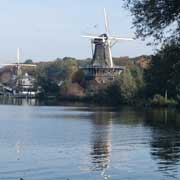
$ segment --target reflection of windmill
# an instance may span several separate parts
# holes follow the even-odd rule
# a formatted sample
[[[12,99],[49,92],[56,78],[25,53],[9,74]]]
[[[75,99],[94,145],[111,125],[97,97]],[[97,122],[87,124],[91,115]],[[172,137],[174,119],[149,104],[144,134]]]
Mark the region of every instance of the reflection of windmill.
[[[108,170],[110,166],[111,156],[112,140],[111,135],[113,124],[113,115],[115,115],[111,112],[108,112],[100,111],[96,113],[95,113],[92,118],[93,122],[92,143],[92,149],[91,154],[93,167],[92,168],[93,171],[100,171],[102,176],[105,178],[103,179],[107,179],[111,176],[108,175]]]
[[[26,64],[20,63],[20,50],[21,49],[17,48],[17,63],[12,64],[14,63],[10,64],[1,64],[1,66],[13,66],[17,68],[17,76],[20,76],[22,73],[21,69],[23,68],[21,67],[36,67],[36,65],[34,64]]]
[[[107,76],[112,77],[116,74],[120,74],[124,67],[116,66],[114,65],[112,55],[111,49],[117,42],[122,41],[129,41],[134,40],[130,38],[126,38],[110,36],[109,29],[108,17],[107,16],[106,11],[104,8],[105,23],[105,27],[106,33],[99,35],[87,35],[83,36],[83,37],[91,39],[92,51],[93,60],[92,61],[91,66],[82,68],[85,72],[85,74],[92,76],[99,76],[97,75],[103,76]]]

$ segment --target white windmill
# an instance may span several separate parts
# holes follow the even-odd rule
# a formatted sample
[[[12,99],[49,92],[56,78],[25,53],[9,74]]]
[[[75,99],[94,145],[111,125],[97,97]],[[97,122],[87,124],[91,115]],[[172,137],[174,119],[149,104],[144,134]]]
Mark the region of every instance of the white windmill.
[[[20,50],[21,49],[17,48],[17,63],[4,64],[0,64],[0,66],[15,66],[17,69],[17,76],[20,76],[21,74],[21,68],[24,67],[35,67],[38,65],[32,64],[28,64],[20,63]]]
[[[113,61],[111,48],[118,42],[121,41],[130,41],[134,40],[131,38],[127,38],[111,36],[109,32],[109,23],[108,18],[105,7],[104,9],[105,27],[105,33],[100,35],[84,35],[83,37],[91,39],[92,49],[93,58],[92,65],[97,67],[98,66],[112,68],[114,68],[114,64]]]

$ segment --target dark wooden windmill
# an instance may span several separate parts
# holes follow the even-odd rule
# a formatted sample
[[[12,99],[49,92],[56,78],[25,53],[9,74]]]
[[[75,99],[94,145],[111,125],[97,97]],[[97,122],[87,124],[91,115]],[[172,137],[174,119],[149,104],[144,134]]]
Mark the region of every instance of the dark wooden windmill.
[[[95,79],[99,82],[101,82],[103,83],[109,80],[112,80],[125,69],[121,66],[115,66],[113,62],[112,53],[111,49],[117,42],[122,41],[131,41],[134,39],[130,38],[126,38],[110,36],[109,31],[109,25],[106,11],[104,8],[105,26],[105,33],[100,35],[86,35],[82,37],[88,38],[91,40],[92,52],[92,61],[90,66],[85,67],[81,67],[81,68],[85,73],[87,79]]]

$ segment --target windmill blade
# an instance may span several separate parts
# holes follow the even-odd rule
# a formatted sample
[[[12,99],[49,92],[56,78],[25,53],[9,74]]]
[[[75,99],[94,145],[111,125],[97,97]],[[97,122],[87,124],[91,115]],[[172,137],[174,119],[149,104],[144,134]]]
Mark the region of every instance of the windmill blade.
[[[0,66],[17,66],[19,64],[0,64]]]
[[[18,64],[21,66],[34,67],[38,66],[37,65],[33,64]]]
[[[32,67],[36,67],[38,65],[32,64],[0,64],[0,66],[25,66]]]
[[[86,38],[95,39],[100,39],[104,40],[106,38],[103,37],[91,35],[83,35],[82,37]]]
[[[104,14],[105,22],[105,26],[106,34],[109,35],[109,23],[107,13],[105,7],[104,10]]]
[[[133,41],[135,39],[131,38],[127,38],[117,37],[110,37],[111,40],[115,40],[122,41],[120,40],[125,41]]]

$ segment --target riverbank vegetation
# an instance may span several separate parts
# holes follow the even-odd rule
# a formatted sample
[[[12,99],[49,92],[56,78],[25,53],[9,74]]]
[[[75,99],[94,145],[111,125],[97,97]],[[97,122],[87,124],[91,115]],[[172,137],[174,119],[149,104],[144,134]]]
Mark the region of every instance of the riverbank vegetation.
[[[83,101],[116,106],[122,104],[153,106],[180,106],[180,24],[180,4],[179,0],[173,0],[169,1],[163,0],[159,1],[149,0],[124,0],[125,6],[131,13],[133,17],[133,24],[136,29],[137,38],[145,39],[151,37],[152,41],[150,41],[149,45],[156,47],[156,52],[150,56],[144,56],[133,58],[124,57],[122,58],[114,58],[115,65],[121,65],[126,67],[124,71],[113,81],[105,84],[98,84],[95,80],[87,81],[83,72],[78,67],[90,64],[91,59],[80,60],[70,57],[66,57],[62,59],[58,58],[54,61],[37,63],[37,67],[36,70],[29,70],[30,74],[36,77],[36,86],[40,88],[39,98],[50,98],[50,97],[62,100]],[[6,67],[6,73],[3,77],[3,71],[0,72],[1,80],[7,78],[9,72]],[[33,63],[33,60],[28,60],[24,63]]]
[[[161,49],[156,55],[149,57],[139,57],[138,60],[128,59],[125,64],[126,68],[122,74],[117,77],[114,81],[101,85],[93,81],[86,82],[84,73],[77,68],[86,62],[82,60],[80,61],[72,58],[58,59],[50,63],[42,63],[38,64],[36,75],[37,79],[37,83],[41,88],[40,98],[53,97],[60,100],[75,101],[83,101],[91,103],[96,103],[100,104],[113,105],[117,106],[123,104],[153,106],[177,106],[180,101],[180,89],[179,78],[180,74],[179,67],[180,47],[175,44],[168,44]],[[122,63],[122,58],[117,62]],[[146,66],[144,66],[144,62],[146,62]]]
[[[155,106],[161,106],[165,107],[170,106],[178,106],[180,102],[180,46],[176,42],[171,41],[170,43],[164,44],[160,50],[155,55],[149,56],[144,56],[133,58],[124,57],[122,58],[114,58],[115,65],[122,65],[126,67],[124,71],[113,81],[105,84],[98,84],[95,80],[87,81],[82,70],[79,69],[80,66],[88,65],[91,59],[85,60],[78,60],[74,58],[68,57],[48,62],[43,62],[37,63],[37,67],[34,69],[23,69],[23,73],[27,72],[36,78],[36,86],[40,88],[40,92],[37,98],[44,99],[53,98],[60,101],[82,101],[90,103],[96,103],[106,105],[111,105],[116,106],[124,104],[132,105]],[[2,69],[0,75],[1,79],[7,79],[7,73],[10,70],[6,67],[3,71]],[[29,63],[33,63],[32,61],[28,61]],[[5,72],[4,76],[2,72]]]

